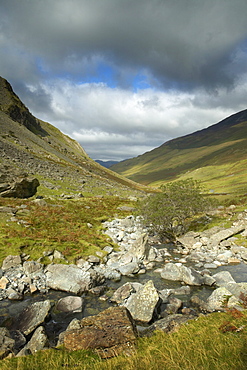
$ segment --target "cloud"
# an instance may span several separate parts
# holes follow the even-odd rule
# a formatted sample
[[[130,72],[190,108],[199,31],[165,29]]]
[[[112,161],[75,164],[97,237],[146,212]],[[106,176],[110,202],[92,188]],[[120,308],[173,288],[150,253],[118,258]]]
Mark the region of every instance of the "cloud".
[[[51,123],[79,141],[93,159],[122,159],[138,155],[159,145],[172,138],[190,133],[210,125],[239,110],[246,108],[245,95],[247,84],[247,33],[246,22],[247,0],[216,0],[212,1],[178,0],[36,0],[10,0],[0,2],[0,45],[1,49],[0,74],[8,79],[19,96],[36,116]]]
[[[113,89],[101,83],[79,84],[63,79],[59,79],[47,84],[43,83],[39,90],[49,102],[50,110],[42,112],[39,109],[39,116],[36,106],[32,106],[34,114],[47,121],[51,122],[62,131],[78,141],[93,159],[109,159],[120,160],[138,155],[160,145],[166,141],[201,129],[215,123],[236,111],[230,106],[236,94],[239,98],[246,88],[247,83],[237,91],[222,90],[219,95],[207,95],[205,91],[187,92],[166,92],[155,89],[146,89],[135,92],[119,88]],[[240,110],[245,108],[245,102],[243,97],[231,105]],[[35,92],[33,87],[29,86],[30,90]]]
[[[239,62],[235,56],[243,46],[247,36],[246,21],[247,4],[245,0],[216,0],[212,2],[206,2],[190,0],[177,0],[173,1],[165,0],[127,0],[123,1],[109,0],[100,1],[96,0],[49,0],[44,1],[10,0],[3,5],[4,27],[9,42],[13,47],[26,52],[30,50],[42,60],[44,68],[51,73],[67,73],[78,77],[96,73],[97,65],[99,61],[110,65],[116,72],[119,84],[126,82],[126,75],[136,74],[140,68],[145,68],[158,83],[164,86],[183,85],[187,88],[203,84],[211,88],[220,86],[233,84],[239,73]],[[29,55],[27,59],[31,63]]]

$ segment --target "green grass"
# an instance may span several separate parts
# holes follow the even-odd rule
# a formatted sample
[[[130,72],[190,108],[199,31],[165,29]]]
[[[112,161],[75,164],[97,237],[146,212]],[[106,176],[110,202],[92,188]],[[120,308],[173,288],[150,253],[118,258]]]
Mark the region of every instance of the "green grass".
[[[245,311],[241,318],[229,313],[215,313],[192,320],[185,324],[176,332],[168,334],[162,332],[158,332],[149,338],[140,338],[138,341],[137,350],[134,355],[129,357],[121,356],[112,359],[104,360],[99,359],[96,355],[88,351],[81,351],[69,352],[62,349],[58,350],[53,349],[40,352],[35,355],[21,358],[8,359],[1,361],[0,366],[1,370],[48,370],[52,369],[61,370],[66,368],[70,369],[87,370],[161,370],[245,370],[247,361],[247,312]],[[222,330],[229,324],[241,330],[238,332],[226,331]]]
[[[115,247],[109,237],[102,232],[102,221],[117,216],[126,216],[129,212],[119,211],[118,207],[122,205],[132,205],[128,201],[119,199],[118,197],[99,198],[95,197],[89,197],[76,200],[49,200],[46,206],[41,207],[35,204],[30,200],[13,200],[0,198],[0,205],[17,206],[26,205],[25,211],[21,210],[17,212],[17,218],[26,222],[23,224],[7,220],[11,217],[5,215],[1,215],[0,220],[0,263],[8,255],[18,255],[22,253],[30,254],[30,259],[35,260],[43,256],[43,251],[57,250],[63,253],[63,254],[69,262],[73,262],[78,258],[87,256],[101,250],[108,245]]]

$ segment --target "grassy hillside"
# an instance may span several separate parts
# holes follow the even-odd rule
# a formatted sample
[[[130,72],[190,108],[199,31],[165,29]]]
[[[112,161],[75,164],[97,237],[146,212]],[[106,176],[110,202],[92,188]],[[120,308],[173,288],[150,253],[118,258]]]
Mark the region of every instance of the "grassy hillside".
[[[206,129],[167,142],[159,147],[136,158],[124,161],[111,167],[111,169],[133,180],[141,183],[156,186],[168,181],[186,177],[193,177],[202,180],[205,184],[207,188],[215,192],[234,192],[238,191],[247,192],[247,184],[245,184],[245,180],[247,173],[247,109],[225,119],[217,124],[213,125]]]
[[[24,174],[33,175],[37,177],[44,183],[45,181],[54,182],[60,181],[70,183],[70,187],[69,191],[81,191],[81,185],[86,181],[87,192],[97,193],[97,189],[101,188],[101,194],[108,193],[121,194],[123,190],[126,194],[130,191],[148,190],[145,187],[121,176],[101,166],[89,157],[79,143],[67,136],[50,124],[34,117],[13,91],[8,81],[0,77],[0,178],[3,172],[2,180],[6,182],[11,181],[8,177]]]

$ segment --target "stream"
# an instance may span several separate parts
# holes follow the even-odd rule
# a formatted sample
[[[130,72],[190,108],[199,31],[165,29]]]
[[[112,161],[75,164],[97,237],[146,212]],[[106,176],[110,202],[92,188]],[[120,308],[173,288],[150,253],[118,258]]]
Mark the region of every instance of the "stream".
[[[173,289],[181,287],[181,283],[162,279],[159,272],[157,270],[163,266],[164,262],[155,265],[155,269],[147,271],[145,274],[137,274],[132,277],[122,276],[121,281],[117,282],[109,280],[105,282],[106,288],[105,294],[101,297],[88,293],[82,295],[84,302],[82,312],[74,313],[61,313],[56,310],[56,303],[59,299],[73,294],[66,292],[50,290],[47,294],[36,293],[32,294],[27,294],[23,301],[16,301],[4,300],[0,301],[0,318],[1,326],[4,326],[6,321],[8,321],[15,317],[25,308],[36,301],[46,300],[49,299],[53,306],[48,319],[45,324],[47,334],[51,342],[55,344],[58,334],[66,329],[66,328],[73,318],[81,319],[86,316],[95,315],[111,306],[110,298],[113,294],[115,290],[127,282],[133,282],[144,283],[151,279],[157,290],[169,289]],[[247,282],[247,264],[242,263],[238,264],[221,266],[216,269],[210,270],[212,274],[222,271],[229,271],[236,282]],[[204,286],[191,286],[191,294],[176,296],[183,301],[183,307],[189,307],[190,297],[195,294],[205,301],[215,288],[203,285]],[[177,255],[173,255],[174,263],[178,259]],[[192,267],[195,266],[191,263],[185,266]],[[159,245],[158,248],[163,247],[167,247],[167,245]],[[169,251],[172,254],[171,248]]]

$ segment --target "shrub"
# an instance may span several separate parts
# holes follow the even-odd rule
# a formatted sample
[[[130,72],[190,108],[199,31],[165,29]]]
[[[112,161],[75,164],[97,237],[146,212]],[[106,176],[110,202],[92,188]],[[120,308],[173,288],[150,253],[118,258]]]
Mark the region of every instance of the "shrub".
[[[151,230],[158,235],[161,241],[165,239],[174,240],[177,235],[184,233],[194,216],[204,213],[212,207],[212,201],[203,194],[201,183],[190,178],[188,179],[169,183],[161,187],[162,192],[150,196],[140,203],[139,211],[142,216],[145,223],[150,226]]]

